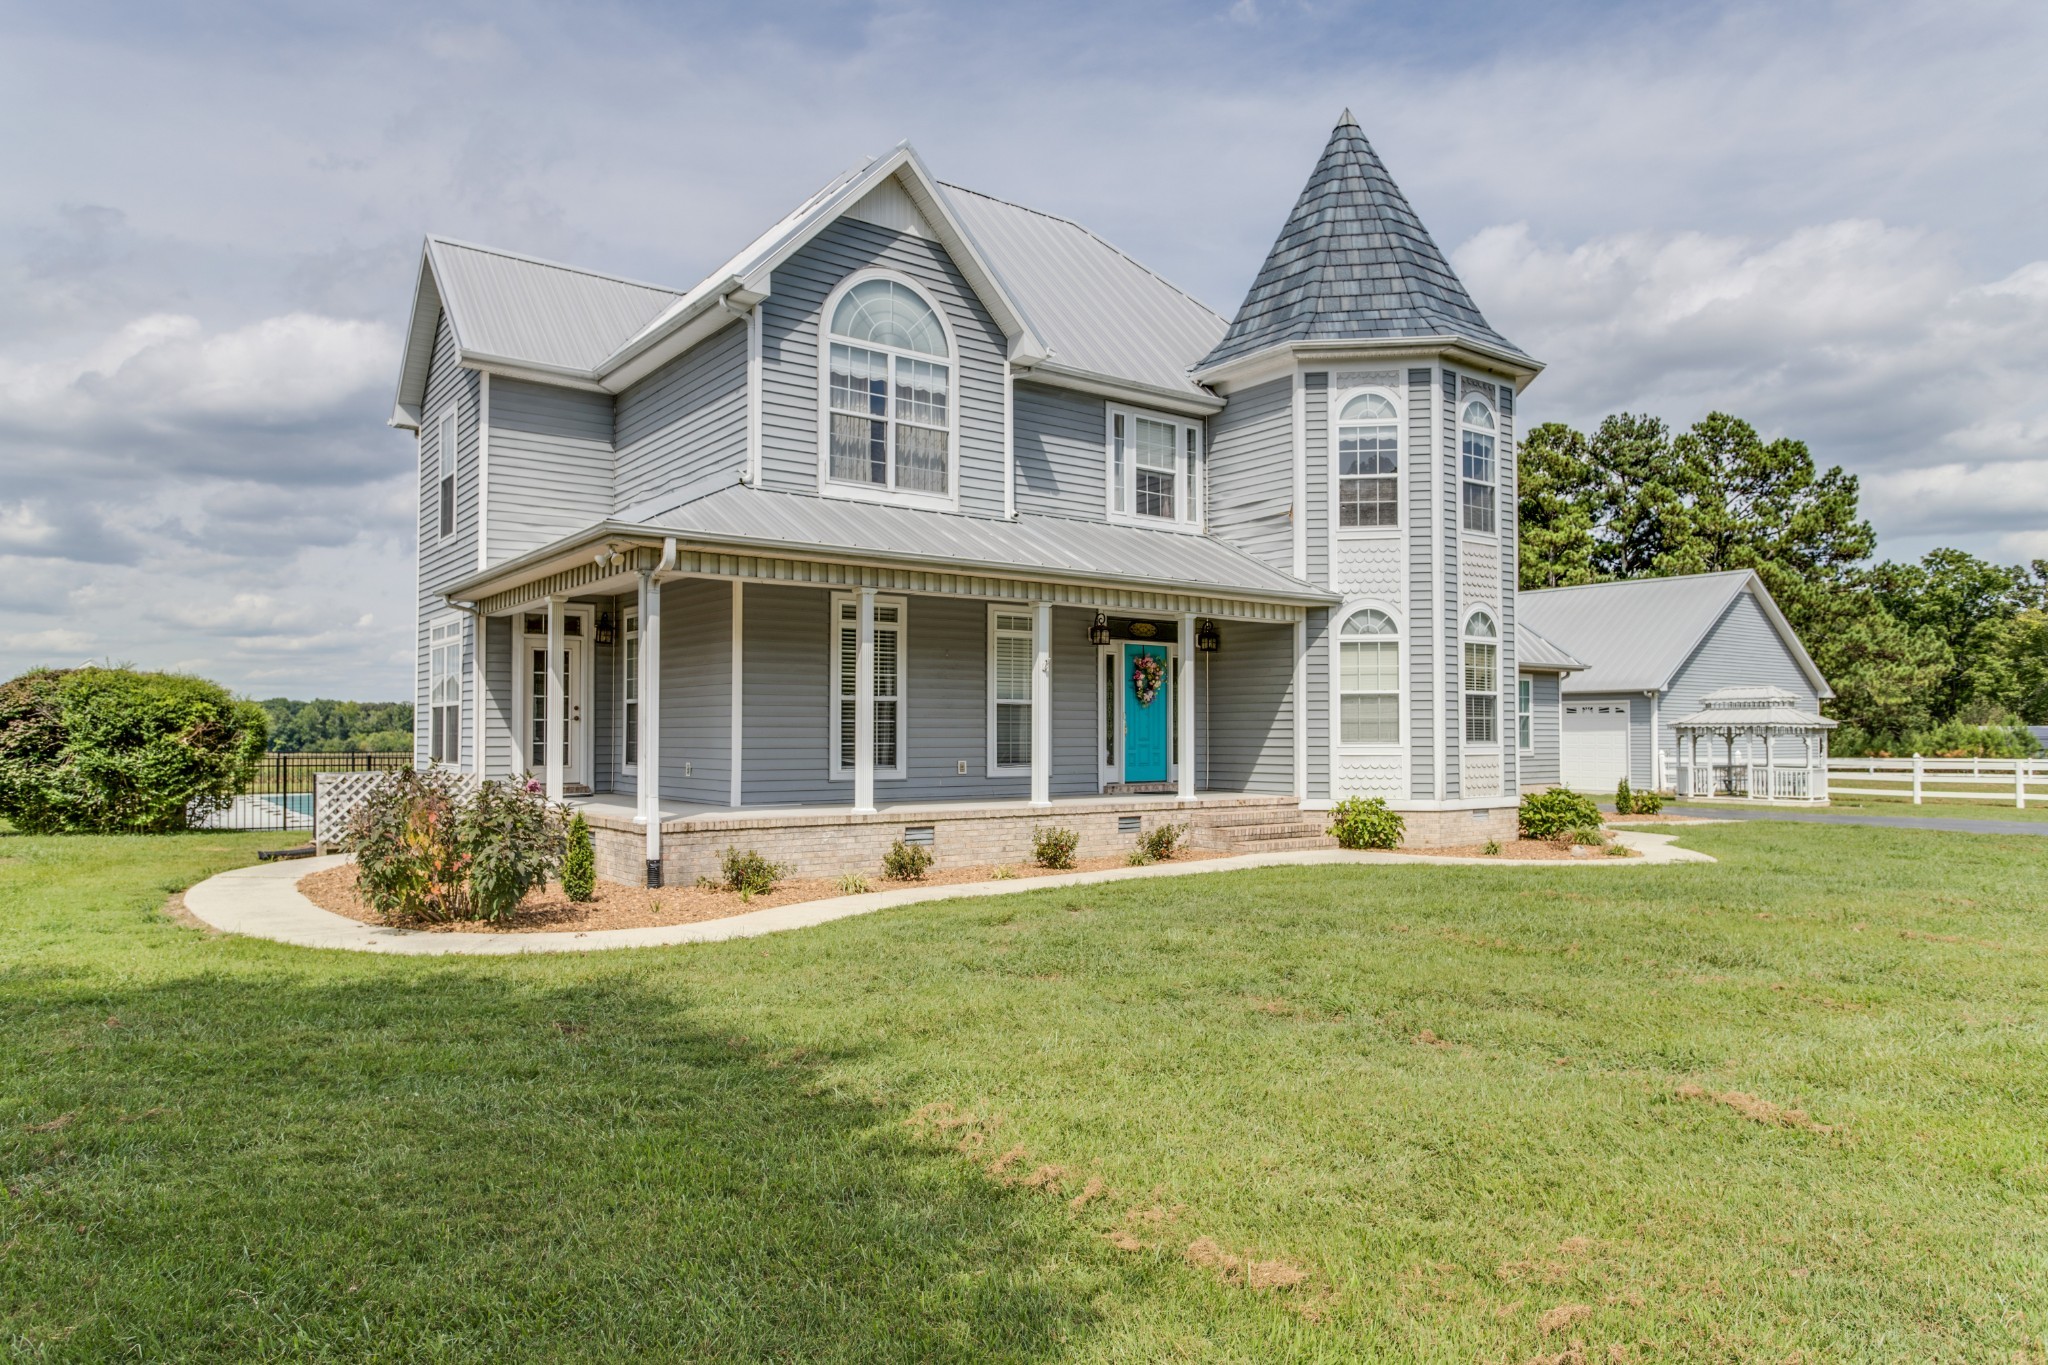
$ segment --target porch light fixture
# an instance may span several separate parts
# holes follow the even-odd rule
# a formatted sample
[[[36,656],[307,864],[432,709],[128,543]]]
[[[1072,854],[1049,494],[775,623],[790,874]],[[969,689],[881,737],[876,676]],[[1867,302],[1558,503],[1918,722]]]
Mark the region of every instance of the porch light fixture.
[[[1215,652],[1220,646],[1220,637],[1215,622],[1206,618],[1197,623],[1194,642],[1196,649],[1201,652]]]
[[[608,647],[615,643],[617,637],[615,620],[611,612],[605,611],[599,615],[595,630],[595,638],[598,645]]]
[[[1106,616],[1099,611],[1095,616],[1088,633],[1091,644],[1099,646],[1110,643],[1111,635]]]

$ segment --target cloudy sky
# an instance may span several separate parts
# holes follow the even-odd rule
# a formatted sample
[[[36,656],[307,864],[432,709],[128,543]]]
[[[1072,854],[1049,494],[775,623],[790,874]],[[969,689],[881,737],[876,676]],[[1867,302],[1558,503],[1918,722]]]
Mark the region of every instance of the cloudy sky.
[[[2048,552],[2048,5],[2026,2],[1561,5],[1224,0],[1215,3],[819,4],[208,4],[0,3],[0,556],[0,671],[97,658],[201,671],[255,695],[400,697],[409,664],[411,438],[384,426],[420,237],[434,231],[683,287],[842,168],[909,138],[941,177],[1078,219],[1228,315],[1249,281],[1341,109],[1349,105],[1495,325],[1551,366],[1526,400],[1528,417],[1587,423],[1622,408],[1684,422],[1723,407],[1858,473],[1886,555],[1908,558],[1945,542],[2011,562]]]

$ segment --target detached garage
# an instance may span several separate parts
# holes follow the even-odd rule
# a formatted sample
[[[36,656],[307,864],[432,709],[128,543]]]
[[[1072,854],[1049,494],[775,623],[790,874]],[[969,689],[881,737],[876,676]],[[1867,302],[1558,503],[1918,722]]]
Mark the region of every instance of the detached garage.
[[[1708,695],[1729,687],[1777,688],[1790,696],[1789,704],[1814,713],[1834,694],[1756,574],[1746,571],[1634,580],[1520,593],[1518,628],[1540,634],[1548,652],[1570,658],[1574,666],[1559,670],[1541,662],[1521,661],[1524,707],[1539,706],[1546,686],[1556,689],[1555,726],[1531,725],[1522,766],[1525,789],[1560,784],[1590,793],[1611,794],[1624,775],[1634,788],[1672,789],[1678,744],[1673,724],[1699,711]],[[1557,750],[1544,752],[1553,735]]]

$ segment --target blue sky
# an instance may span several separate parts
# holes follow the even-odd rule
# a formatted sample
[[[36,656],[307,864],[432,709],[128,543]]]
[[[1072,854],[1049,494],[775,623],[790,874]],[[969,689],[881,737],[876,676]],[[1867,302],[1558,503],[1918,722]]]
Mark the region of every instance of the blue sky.
[[[941,177],[1078,219],[1227,314],[1233,310],[1341,109],[1351,108],[1494,324],[1551,366],[1527,397],[1530,417],[1586,423],[1623,408],[1684,422],[1725,407],[1858,472],[1885,554],[1907,557],[1944,542],[2009,561],[2048,553],[2048,92],[2048,6],[2016,3],[1728,5],[1359,4],[1232,0],[1206,5],[530,5],[0,5],[0,110],[14,133],[0,157],[0,671],[100,657],[204,672],[258,695],[401,696],[410,659],[410,439],[383,426],[419,239],[428,230],[684,286],[836,172],[907,137]]]

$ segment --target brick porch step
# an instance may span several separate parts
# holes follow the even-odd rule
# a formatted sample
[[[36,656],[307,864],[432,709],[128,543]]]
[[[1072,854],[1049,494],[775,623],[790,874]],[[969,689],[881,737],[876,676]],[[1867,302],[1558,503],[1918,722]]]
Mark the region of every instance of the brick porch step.
[[[1227,851],[1234,853],[1260,853],[1334,848],[1339,847],[1335,839],[1321,833],[1266,837],[1231,841]]]

